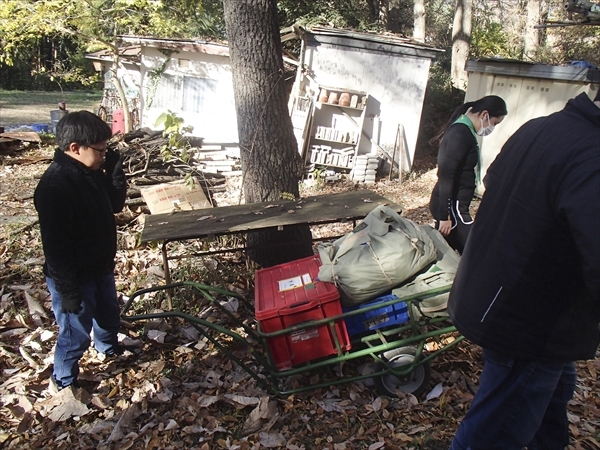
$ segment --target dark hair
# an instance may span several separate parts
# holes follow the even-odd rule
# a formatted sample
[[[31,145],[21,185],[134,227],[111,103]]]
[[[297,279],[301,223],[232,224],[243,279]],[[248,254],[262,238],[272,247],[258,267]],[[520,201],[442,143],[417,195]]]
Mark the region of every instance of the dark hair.
[[[435,137],[430,140],[430,144],[439,143],[448,129],[456,120],[459,116],[466,113],[471,107],[471,112],[476,113],[486,110],[489,112],[490,117],[499,117],[507,115],[507,109],[505,101],[501,97],[493,95],[485,96],[475,101],[465,103],[456,108],[448,121]]]
[[[600,101],[600,87],[596,93],[596,97],[595,95],[594,101]]]
[[[112,130],[104,121],[94,114],[88,111],[80,111],[70,113],[65,116],[58,122],[56,130],[56,142],[58,146],[62,151],[66,151],[71,143],[76,143],[83,146],[88,146],[108,140],[112,137]]]

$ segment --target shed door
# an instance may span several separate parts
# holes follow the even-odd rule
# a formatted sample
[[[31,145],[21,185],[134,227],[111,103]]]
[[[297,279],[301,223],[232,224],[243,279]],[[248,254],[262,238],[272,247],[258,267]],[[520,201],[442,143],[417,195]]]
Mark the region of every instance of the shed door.
[[[513,124],[513,133],[525,123],[534,118],[547,115],[556,110],[552,105],[554,101],[552,97],[556,89],[552,89],[554,81],[543,79],[524,78],[522,82],[521,92]]]

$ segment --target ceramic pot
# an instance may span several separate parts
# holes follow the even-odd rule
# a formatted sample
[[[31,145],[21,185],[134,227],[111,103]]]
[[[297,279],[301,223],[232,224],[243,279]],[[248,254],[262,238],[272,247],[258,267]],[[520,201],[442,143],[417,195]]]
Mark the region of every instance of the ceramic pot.
[[[338,104],[339,96],[339,94],[335,92],[331,92],[328,99],[328,103],[333,104]]]
[[[350,94],[346,92],[342,92],[339,98],[339,105],[342,106],[350,106],[351,100]]]
[[[321,89],[320,94],[318,101],[324,103],[328,101],[328,96],[329,94],[327,90],[325,89]]]

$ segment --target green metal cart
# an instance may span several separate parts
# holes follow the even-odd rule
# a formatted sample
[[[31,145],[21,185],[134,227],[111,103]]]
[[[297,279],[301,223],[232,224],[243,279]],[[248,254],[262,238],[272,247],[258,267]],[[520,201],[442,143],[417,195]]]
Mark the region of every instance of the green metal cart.
[[[271,333],[261,331],[259,322],[254,318],[254,308],[252,303],[239,294],[215,287],[193,282],[181,282],[162,286],[139,290],[130,297],[122,309],[122,319],[131,322],[164,318],[179,318],[190,324],[220,351],[226,355],[270,393],[276,395],[288,395],[372,378],[377,389],[383,394],[394,397],[399,393],[419,395],[426,390],[430,377],[430,362],[441,353],[459,343],[463,338],[446,317],[415,317],[411,304],[417,305],[425,299],[449,292],[451,285],[402,298],[396,298],[369,307],[343,313],[333,317],[305,322]],[[269,340],[276,337],[289,335],[300,330],[325,325],[329,326],[335,342],[337,354],[315,360],[284,370],[277,370],[269,346]],[[370,310],[395,304],[399,302],[406,302],[409,315],[409,322],[352,336],[350,350],[341,349],[335,323]],[[174,310],[138,314],[132,310],[138,298],[169,292],[175,299],[182,288],[192,292],[204,301],[218,309],[222,321],[218,323],[203,319],[192,314]],[[373,360],[373,370],[368,373],[344,376],[323,382],[300,385],[291,385],[285,381],[296,375],[318,373],[336,365],[366,357]],[[238,299],[241,308],[235,313],[223,302],[223,298]]]

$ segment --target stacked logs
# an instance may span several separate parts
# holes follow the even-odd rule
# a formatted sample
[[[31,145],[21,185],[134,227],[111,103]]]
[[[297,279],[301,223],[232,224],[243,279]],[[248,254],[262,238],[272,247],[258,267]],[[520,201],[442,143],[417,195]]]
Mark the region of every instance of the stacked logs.
[[[217,206],[213,200],[213,193],[226,191],[225,182],[227,174],[207,171],[203,154],[210,154],[213,159],[215,145],[203,150],[203,138],[184,137],[187,157],[183,158],[183,151],[175,149],[164,150],[169,144],[169,140],[159,131],[143,128],[120,136],[118,141],[110,143],[109,147],[117,149],[123,157],[123,168],[128,180],[128,190],[126,204],[130,209],[146,213],[150,212],[141,195],[140,188],[175,181],[181,181],[190,173],[200,184],[207,198],[213,206]],[[223,152],[219,158],[226,158],[232,169],[239,169],[240,163],[239,158],[232,157],[232,152]],[[229,172],[237,174],[239,170]]]

